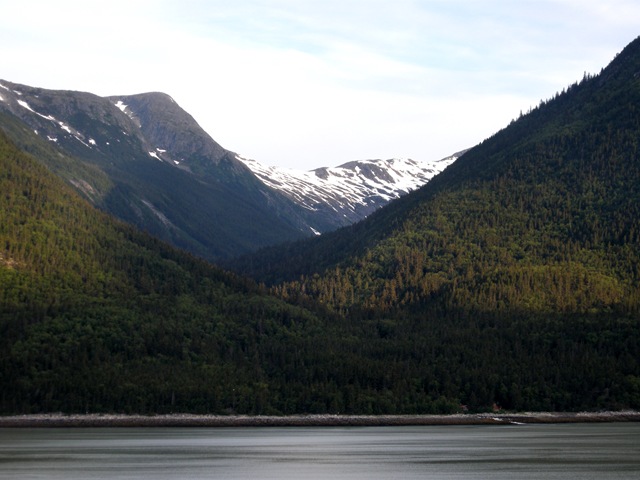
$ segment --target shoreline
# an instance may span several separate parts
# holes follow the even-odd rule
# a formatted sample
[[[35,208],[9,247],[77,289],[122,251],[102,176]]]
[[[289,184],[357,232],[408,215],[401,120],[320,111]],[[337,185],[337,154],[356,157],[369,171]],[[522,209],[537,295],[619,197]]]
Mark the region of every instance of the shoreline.
[[[612,412],[542,412],[430,415],[331,415],[327,414],[282,416],[203,415],[184,414],[150,415],[101,414],[40,414],[5,416],[0,416],[0,428],[93,428],[102,427],[117,428],[150,427],[334,427],[357,426],[425,426],[448,425],[494,425],[575,423],[640,422],[640,412],[636,411]]]

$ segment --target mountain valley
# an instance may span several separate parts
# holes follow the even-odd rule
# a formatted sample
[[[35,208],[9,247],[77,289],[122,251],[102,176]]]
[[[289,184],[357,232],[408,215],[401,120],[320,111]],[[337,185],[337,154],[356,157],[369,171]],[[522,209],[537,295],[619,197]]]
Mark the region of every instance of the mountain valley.
[[[330,231],[355,222],[392,200],[422,185],[449,164],[455,157],[437,162],[417,162],[409,160],[354,162],[349,167],[320,169],[314,172],[288,172],[244,159],[220,146],[168,94],[152,93],[104,98],[84,92],[53,91],[0,81],[0,111],[5,111],[4,128],[23,149],[45,151],[40,157],[54,171],[83,193],[96,206],[179,247],[214,261],[225,260],[270,245]],[[329,176],[340,181],[328,181]]]
[[[429,166],[408,160],[364,161],[303,173],[280,172],[242,158],[215,143],[164,93],[104,98],[76,92],[53,92],[0,81],[0,414],[45,413],[202,413],[256,415],[323,414],[415,414],[508,411],[640,410],[640,36],[628,45],[598,74],[585,76],[469,150]],[[353,190],[352,181],[361,186],[362,197],[315,197],[325,183]],[[329,214],[366,218],[339,229],[329,225]],[[442,170],[421,187],[404,181],[410,176],[431,175],[431,168]],[[389,184],[403,194],[380,208],[365,210],[393,197]],[[318,211],[325,227],[309,222]],[[207,262],[223,260],[226,271]]]

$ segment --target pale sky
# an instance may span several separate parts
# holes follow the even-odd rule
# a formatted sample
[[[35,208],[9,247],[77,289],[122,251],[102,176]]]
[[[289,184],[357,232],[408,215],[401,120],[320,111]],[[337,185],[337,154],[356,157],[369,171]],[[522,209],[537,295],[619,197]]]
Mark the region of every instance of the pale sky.
[[[308,170],[363,159],[405,157],[421,160],[436,160],[483,141],[526,110],[589,73],[597,73],[640,33],[640,3],[636,0],[550,0],[544,1],[474,0],[109,0],[0,0],[0,78],[36,87],[88,91],[102,96],[160,91],[171,95],[221,146],[264,164]]]

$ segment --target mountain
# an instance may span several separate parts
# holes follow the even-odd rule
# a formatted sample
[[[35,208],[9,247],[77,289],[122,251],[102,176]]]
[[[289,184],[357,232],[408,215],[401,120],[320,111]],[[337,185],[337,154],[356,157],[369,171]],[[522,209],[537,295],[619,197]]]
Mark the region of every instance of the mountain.
[[[0,414],[61,412],[68,413],[190,413],[271,415],[333,412],[366,413],[377,403],[369,385],[355,385],[342,376],[359,371],[368,361],[353,348],[353,335],[341,319],[321,309],[314,311],[276,299],[254,283],[214,267],[94,208],[91,204],[32,155],[23,152],[0,131],[0,372]],[[425,398],[417,411],[450,412],[458,407],[449,401],[432,402]],[[377,412],[387,410],[388,399],[374,408]]]
[[[310,361],[315,344],[324,349],[324,339],[318,338],[323,322],[312,313],[267,296],[251,282],[225,272],[137,230],[97,210],[33,157],[22,152],[0,131],[0,377],[0,414],[15,412],[169,412],[173,411],[266,413],[285,404],[274,399],[280,389],[301,390],[298,381],[285,382],[286,371],[276,363],[291,359],[295,350],[304,351]]]
[[[368,365],[372,373],[385,368],[387,381],[371,373],[371,383],[417,385],[435,397],[455,398],[475,408],[487,408],[495,402],[507,408],[562,409],[640,406],[640,222],[640,37],[623,50],[599,75],[588,75],[470,150],[425,186],[389,204],[353,226],[309,240],[263,250],[236,263],[237,270],[269,284],[279,297],[305,305],[318,302],[367,335],[371,351],[380,352],[380,362]],[[407,386],[406,396],[418,394]]]
[[[325,168],[306,173],[263,167],[256,162],[243,159],[219,145],[170,96],[158,92],[102,98],[90,93],[46,90],[0,80],[0,126],[27,152],[35,152],[56,173],[73,185],[97,206],[177,246],[214,261],[227,259],[271,245],[333,230],[360,220],[377,208],[424,183],[454,159],[423,163],[406,160],[355,162],[335,168]]]
[[[301,214],[307,213],[288,199],[259,181],[233,154],[220,146],[169,96],[159,93],[103,98],[88,93],[46,90],[0,81],[0,109],[3,128],[25,152],[34,152],[55,172],[81,191],[97,206],[175,245],[212,260],[230,257],[268,245],[313,234]]]
[[[309,171],[304,171],[274,167],[266,167],[253,160],[236,157],[241,161],[260,179],[268,186],[279,191],[296,203],[313,212],[315,218],[321,219],[329,225],[331,230],[352,224],[364,218],[390,201],[422,186],[462,155],[463,151],[443,159],[431,162],[402,159],[354,161],[335,167],[324,167]]]
[[[118,177],[101,169],[99,161],[79,163],[40,135],[18,146],[11,138],[27,139],[23,121],[3,112],[0,145],[0,413],[85,412],[292,414],[319,413],[378,414],[511,410],[564,411],[640,409],[640,37],[623,50],[597,77],[588,75],[472,149],[421,188],[399,198],[350,227],[278,247],[269,247],[235,264],[265,284],[218,269],[94,208],[86,199],[109,195]],[[93,190],[83,198],[51,171],[63,172],[67,179],[90,178]],[[146,145],[145,161],[194,176],[170,163],[182,160],[172,151],[163,161],[149,155],[159,144]],[[147,163],[126,156],[113,163]],[[134,121],[114,105],[123,122]],[[129,134],[120,142],[138,142]],[[48,112],[27,104],[46,118]]]

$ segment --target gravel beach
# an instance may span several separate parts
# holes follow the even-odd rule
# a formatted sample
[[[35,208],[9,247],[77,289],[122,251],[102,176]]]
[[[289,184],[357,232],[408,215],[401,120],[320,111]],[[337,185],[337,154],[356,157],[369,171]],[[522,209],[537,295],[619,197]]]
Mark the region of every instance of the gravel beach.
[[[159,415],[84,414],[40,414],[9,416],[0,416],[0,428],[82,427],[263,427],[328,426],[388,426],[431,425],[459,425],[561,423],[634,422],[640,421],[640,411],[623,411],[621,412],[581,412],[577,413],[555,412],[497,413],[440,415],[306,415],[284,416],[230,416],[181,414]]]

